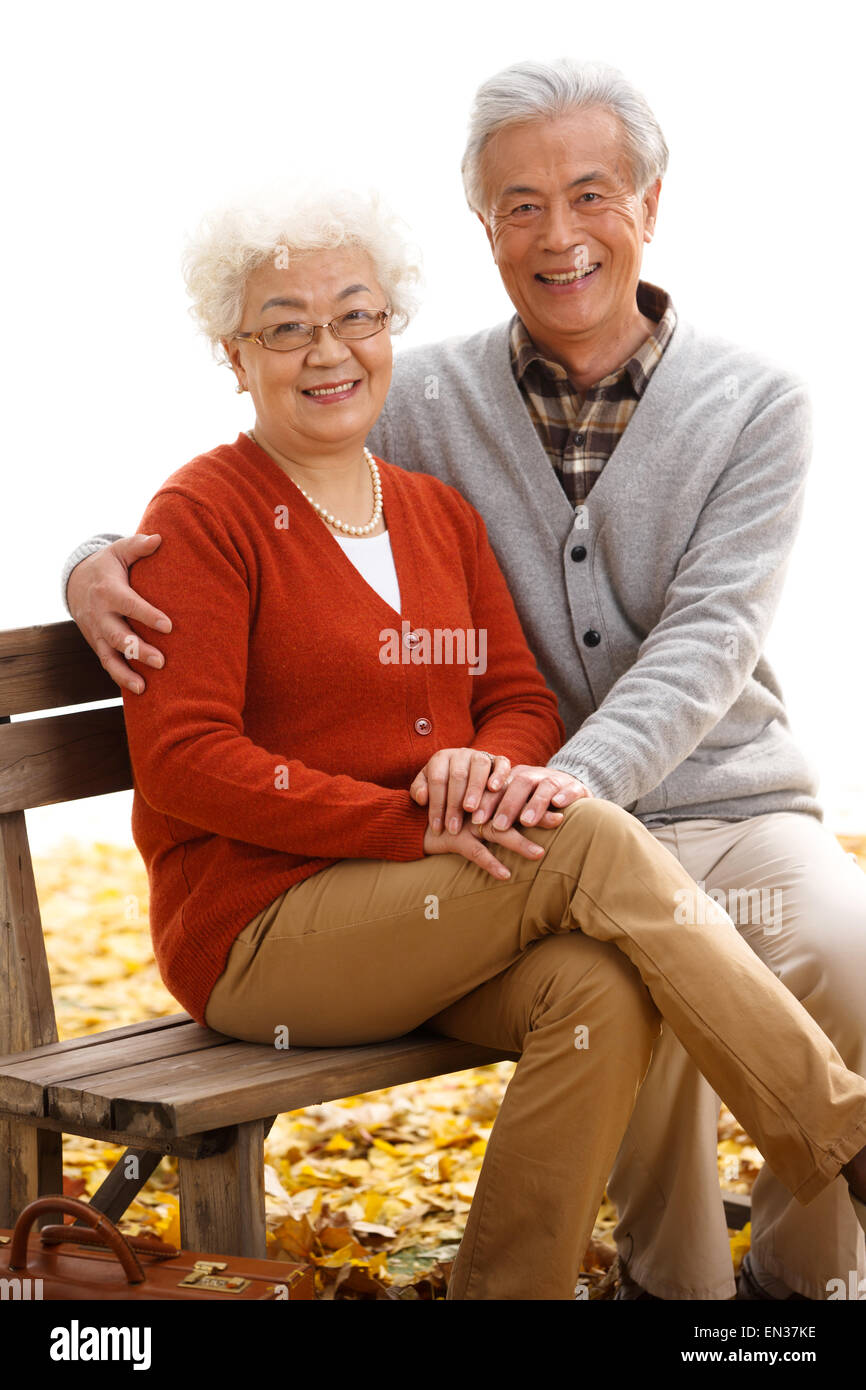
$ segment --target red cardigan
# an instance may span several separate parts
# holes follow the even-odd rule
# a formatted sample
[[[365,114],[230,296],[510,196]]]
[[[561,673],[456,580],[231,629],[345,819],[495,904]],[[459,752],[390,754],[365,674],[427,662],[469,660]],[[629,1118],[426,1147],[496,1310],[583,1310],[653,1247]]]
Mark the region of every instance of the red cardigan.
[[[437,748],[470,746],[505,754],[514,762],[544,765],[566,737],[555,696],[546,685],[530,650],[479,514],[455,489],[435,478],[380,462],[383,503],[403,603],[400,615],[368,585],[291,479],[243,433],[235,442],[199,456],[172,474],[148,505],[138,530],[163,536],[159,549],[133,566],[134,589],[172,617],[172,632],[158,638],[166,663],[159,671],[145,666],[146,692],[122,696],[135,786],[131,829],[149,875],[151,927],[157,961],[166,986],[199,1023],[234,939],[248,922],[288,887],[346,857],[406,861],[422,858],[427,811],[410,798],[408,786]],[[403,638],[403,621],[435,638],[436,629],[486,629],[487,670],[474,675],[439,647],[439,661],[381,661],[388,628]],[[154,632],[135,620],[129,625],[146,641]]]

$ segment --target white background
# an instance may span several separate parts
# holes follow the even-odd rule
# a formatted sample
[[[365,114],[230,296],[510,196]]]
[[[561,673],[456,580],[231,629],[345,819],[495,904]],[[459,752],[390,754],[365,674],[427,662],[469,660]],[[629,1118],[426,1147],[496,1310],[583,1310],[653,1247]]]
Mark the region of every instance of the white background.
[[[270,178],[306,174],[380,188],[413,229],[426,263],[425,305],[396,348],[497,322],[511,313],[480,226],[465,207],[459,173],[467,112],[476,86],[497,69],[520,58],[595,57],[620,66],[651,100],[672,152],[655,241],[646,251],[643,277],[668,288],[681,315],[764,351],[806,375],[813,393],[816,446],[806,514],[768,653],[782,682],[796,733],[820,771],[828,821],[834,829],[866,829],[866,755],[863,750],[863,532],[866,491],[861,413],[864,221],[861,6],[840,1],[800,6],[763,0],[699,7],[662,0],[588,6],[575,3],[367,3],[175,2],[128,8],[105,4],[23,6],[3,23],[2,97],[6,174],[2,383],[5,390],[0,577],[0,627],[63,619],[58,576],[68,550],[95,531],[133,532],[152,493],[177,466],[251,424],[250,407],[191,326],[179,266],[184,235],[211,204]],[[31,813],[34,842],[42,849],[63,833],[128,840],[129,795]]]

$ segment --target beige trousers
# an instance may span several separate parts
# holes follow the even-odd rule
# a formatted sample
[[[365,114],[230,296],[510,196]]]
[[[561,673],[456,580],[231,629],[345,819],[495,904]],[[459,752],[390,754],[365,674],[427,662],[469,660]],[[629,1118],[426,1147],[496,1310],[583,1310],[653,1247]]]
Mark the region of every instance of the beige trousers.
[[[739,822],[698,819],[653,831],[657,839],[679,858],[687,872],[721,900],[744,940],[820,1024],[851,1070],[866,1076],[866,877],[823,825],[807,814],[777,813]],[[654,1295],[667,1299],[722,1299],[735,1293],[728,1239],[718,1183],[717,1150],[718,1099],[669,1027],[664,1026],[607,1188],[618,1209],[617,1245],[632,1278]],[[752,1192],[752,1248],[759,1266],[808,1299],[826,1300],[828,1280],[841,1277],[849,1288],[851,1270],[866,1278],[866,1248],[842,1178],[835,1181],[808,1208],[796,1203],[770,1167],[762,1169]],[[733,993],[732,1008],[742,1007]]]
[[[709,922],[711,905],[676,859],[634,818],[609,802],[584,799],[568,807],[558,828],[525,832],[547,848],[539,863],[497,847],[513,877],[502,883],[457,855],[428,856],[410,863],[347,859],[289,889],[254,919],[236,940],[206,1008],[207,1024],[221,1032],[264,1043],[287,1027],[290,1045],[348,1044],[394,1037],[423,1024],[442,1034],[522,1053],[494,1124],[447,1295],[452,1299],[571,1299],[604,1188],[658,1035],[661,1014],[716,1091],[723,1096],[799,1203],[811,1202],[835,1179],[841,1166],[866,1143],[866,1081],[851,1072],[812,1018],[741,938],[729,917]]]

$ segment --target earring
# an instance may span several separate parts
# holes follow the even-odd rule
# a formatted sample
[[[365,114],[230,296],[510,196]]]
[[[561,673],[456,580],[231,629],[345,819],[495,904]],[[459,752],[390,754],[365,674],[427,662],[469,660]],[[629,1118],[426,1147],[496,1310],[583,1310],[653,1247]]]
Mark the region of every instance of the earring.
[[[236,393],[240,394],[245,392],[247,388],[239,383],[235,386]]]

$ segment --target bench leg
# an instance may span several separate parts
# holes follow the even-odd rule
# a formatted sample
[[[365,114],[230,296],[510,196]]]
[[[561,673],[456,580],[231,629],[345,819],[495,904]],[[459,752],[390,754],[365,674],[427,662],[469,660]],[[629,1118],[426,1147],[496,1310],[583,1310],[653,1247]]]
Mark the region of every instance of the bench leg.
[[[266,1256],[265,1200],[264,1191],[264,1122],[260,1120],[237,1125],[235,1138],[224,1152],[201,1159],[178,1159],[181,1244],[184,1249],[217,1255],[221,1254],[262,1258]]]
[[[40,1196],[62,1194],[62,1137],[61,1133],[39,1130],[35,1126],[11,1119],[2,1119],[0,1123],[0,1154],[4,1155],[0,1167],[0,1227],[11,1228],[26,1205]],[[47,1213],[37,1224],[57,1221],[57,1214]]]
[[[90,1199],[89,1205],[102,1213],[114,1222],[120,1221],[129,1207],[160,1163],[163,1155],[159,1152],[131,1148],[127,1148],[121,1158],[113,1167],[99,1188]],[[86,1224],[80,1219],[74,1225]]]

